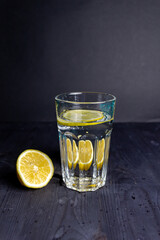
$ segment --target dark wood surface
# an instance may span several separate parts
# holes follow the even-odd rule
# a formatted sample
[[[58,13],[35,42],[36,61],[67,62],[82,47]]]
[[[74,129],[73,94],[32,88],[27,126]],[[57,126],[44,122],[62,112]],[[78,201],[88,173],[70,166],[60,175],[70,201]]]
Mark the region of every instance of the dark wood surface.
[[[114,124],[114,128],[112,136],[108,175],[106,186],[100,189],[95,192],[81,193],[67,189],[63,184],[61,178],[58,138],[56,123],[4,123],[0,125],[0,240],[52,240],[56,239],[69,240],[160,240],[160,123]],[[15,166],[18,155],[24,150],[29,148],[38,149],[45,152],[52,158],[55,168],[55,172],[54,176],[48,185],[44,188],[37,190],[28,189],[20,185],[17,179]]]

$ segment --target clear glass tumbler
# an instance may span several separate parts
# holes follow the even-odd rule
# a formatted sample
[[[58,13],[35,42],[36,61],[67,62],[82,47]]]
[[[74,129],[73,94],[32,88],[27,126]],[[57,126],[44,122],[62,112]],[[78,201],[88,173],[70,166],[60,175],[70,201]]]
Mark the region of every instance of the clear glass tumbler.
[[[59,135],[60,151],[61,157],[62,177],[66,187],[80,192],[87,191],[94,191],[105,185],[106,179],[111,135],[114,116],[116,98],[111,94],[95,92],[77,92],[73,93],[66,93],[55,96],[57,121]]]

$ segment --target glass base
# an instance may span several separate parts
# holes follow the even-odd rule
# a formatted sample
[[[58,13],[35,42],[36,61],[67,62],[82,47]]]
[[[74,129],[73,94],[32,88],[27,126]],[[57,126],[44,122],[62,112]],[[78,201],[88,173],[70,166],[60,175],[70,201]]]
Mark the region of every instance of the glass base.
[[[87,177],[81,178],[76,177],[72,177],[68,180],[69,179],[64,180],[63,178],[63,180],[67,188],[81,192],[94,191],[104,186],[106,181],[106,179],[99,178],[101,177],[95,179]]]

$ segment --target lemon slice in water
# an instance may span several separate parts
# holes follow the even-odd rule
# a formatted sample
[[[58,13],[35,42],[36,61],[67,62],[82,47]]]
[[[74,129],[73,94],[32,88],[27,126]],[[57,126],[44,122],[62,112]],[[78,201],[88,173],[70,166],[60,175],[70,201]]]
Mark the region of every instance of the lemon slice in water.
[[[105,146],[105,142],[104,137],[103,139],[98,141],[97,148],[97,160],[96,158],[97,169],[100,170],[102,168],[104,160],[104,154]]]
[[[85,170],[85,171],[89,170],[90,167],[92,163],[93,159],[93,149],[92,142],[89,140],[83,141],[85,140],[80,140],[79,143],[79,169],[81,170]]]
[[[76,110],[68,110],[65,112],[61,113],[60,118],[59,116],[57,120],[60,125],[74,126],[80,126],[95,125],[103,122],[103,121],[104,116],[102,112],[97,110],[92,110],[78,109]],[[111,121],[110,117],[109,119],[104,120],[104,122],[109,121]],[[102,121],[100,121],[101,119]]]
[[[80,109],[76,110],[70,110],[66,111],[63,115],[63,118],[74,122],[90,122],[97,121],[103,118],[104,117],[102,113],[102,112],[94,110],[87,110]]]
[[[73,139],[73,148],[71,142],[69,138],[68,137],[66,141],[67,149],[67,154],[68,162],[68,166],[71,170],[73,164],[73,168],[75,169],[78,162],[79,155],[77,146],[75,141]]]

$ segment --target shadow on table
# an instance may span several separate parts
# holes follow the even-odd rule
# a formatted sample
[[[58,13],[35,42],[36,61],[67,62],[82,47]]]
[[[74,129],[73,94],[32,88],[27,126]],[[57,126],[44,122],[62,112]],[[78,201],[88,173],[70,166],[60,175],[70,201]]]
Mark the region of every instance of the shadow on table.
[[[3,175],[1,178],[1,182],[3,186],[9,187],[13,188],[24,189],[24,188],[20,183],[18,180],[17,176],[16,171],[12,171],[12,172],[4,174]]]

